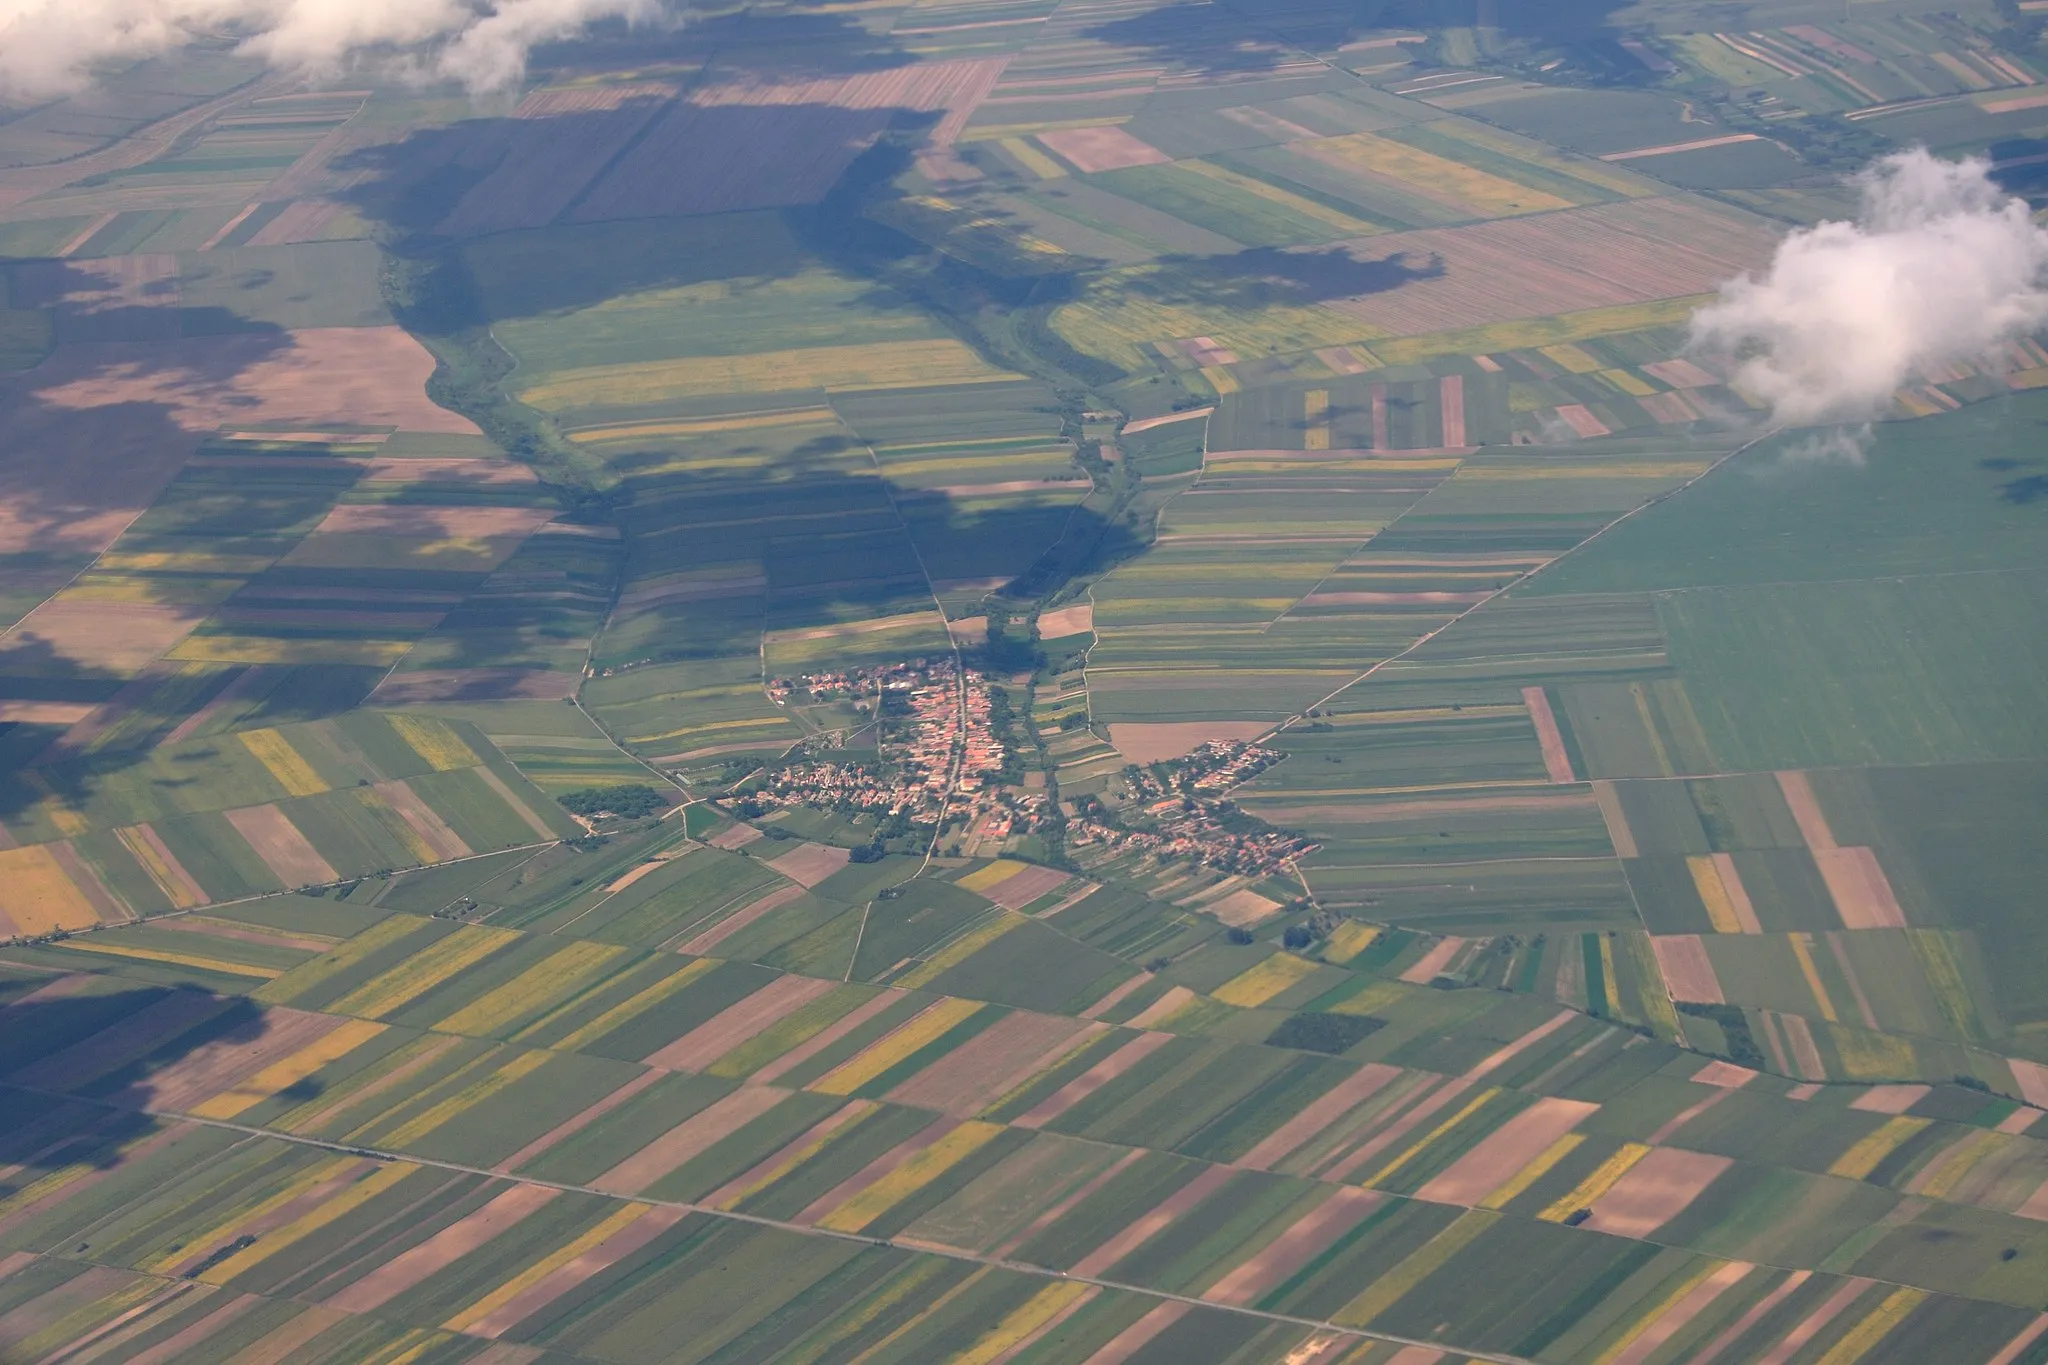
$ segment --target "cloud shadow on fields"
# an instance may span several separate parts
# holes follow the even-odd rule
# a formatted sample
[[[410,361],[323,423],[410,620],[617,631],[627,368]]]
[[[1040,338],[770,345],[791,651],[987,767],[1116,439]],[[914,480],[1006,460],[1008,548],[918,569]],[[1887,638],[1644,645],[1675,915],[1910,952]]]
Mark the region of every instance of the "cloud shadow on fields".
[[[49,1171],[82,1164],[95,1173],[108,1172],[146,1152],[163,1131],[162,1122],[146,1113],[164,1099],[154,1078],[202,1048],[258,1041],[272,1027],[264,1012],[243,997],[218,997],[191,987],[141,986],[93,994],[68,992],[68,979],[53,976],[50,984],[16,991],[13,1002],[0,1008],[0,1101],[10,1118],[0,1129],[0,1167],[16,1168],[0,1181],[0,1200],[19,1192]],[[171,1032],[169,1039],[153,1049],[146,1042],[153,1031]],[[84,1245],[67,1243],[64,1250],[90,1253],[90,1235]],[[311,1099],[318,1090],[307,1085],[299,1093]],[[140,1047],[143,1055],[122,1065]],[[61,1220],[61,1201],[51,1211]]]
[[[1157,270],[1139,269],[1117,277],[1120,290],[1162,303],[1189,308],[1246,309],[1273,306],[1304,306],[1392,291],[1412,282],[1443,277],[1448,271],[1443,259],[1435,255],[1414,264],[1411,253],[1397,252],[1379,259],[1361,259],[1342,246],[1314,250],[1255,248],[1224,256],[1160,258]]]

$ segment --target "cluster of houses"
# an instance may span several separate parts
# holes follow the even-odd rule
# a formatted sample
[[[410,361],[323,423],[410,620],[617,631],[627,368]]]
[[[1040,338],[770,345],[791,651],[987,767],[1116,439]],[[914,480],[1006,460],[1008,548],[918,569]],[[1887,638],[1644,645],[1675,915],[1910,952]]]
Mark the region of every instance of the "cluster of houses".
[[[1043,792],[1009,787],[1003,780],[1010,756],[995,723],[996,701],[987,678],[975,670],[941,658],[773,680],[768,695],[779,704],[850,703],[859,714],[878,716],[878,760],[871,764],[826,759],[784,767],[768,774],[752,798],[763,806],[798,805],[905,817],[913,825],[958,824],[975,837],[1001,839],[1014,830],[1033,828],[1048,813]]]
[[[1133,766],[1124,772],[1131,799],[1117,812],[1092,797],[1078,803],[1066,831],[1068,843],[1144,852],[1162,860],[1183,859],[1236,874],[1256,877],[1286,872],[1292,861],[1315,851],[1320,846],[1302,836],[1268,826],[1219,795],[1285,757],[1278,752],[1241,741],[1208,742],[1181,759],[1151,768]]]

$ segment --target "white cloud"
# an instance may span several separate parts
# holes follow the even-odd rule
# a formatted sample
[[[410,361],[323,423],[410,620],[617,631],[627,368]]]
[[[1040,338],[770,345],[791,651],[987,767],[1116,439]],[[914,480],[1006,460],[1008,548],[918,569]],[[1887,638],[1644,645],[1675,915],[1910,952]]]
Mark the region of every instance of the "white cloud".
[[[667,12],[664,0],[0,0],[0,97],[18,101],[46,99],[83,89],[104,65],[158,55],[202,38],[239,37],[242,49],[284,71],[316,78],[331,77],[358,63],[389,63],[426,76],[455,80],[480,93],[514,86],[524,74],[527,52],[537,43],[572,37],[593,21],[615,17],[638,23],[657,20]]]
[[[1919,148],[1888,156],[1856,178],[1863,202],[1855,222],[1826,222],[1788,235],[1764,273],[1732,280],[1691,321],[1695,348],[1731,359],[1736,386],[1768,403],[1775,421],[1789,425],[1863,421],[1882,413],[1896,388],[1934,367],[1982,355],[1996,345],[2048,323],[2048,298],[2041,281],[2048,264],[2048,231],[2034,224],[2025,204],[1997,188],[1983,159],[1944,161]]]

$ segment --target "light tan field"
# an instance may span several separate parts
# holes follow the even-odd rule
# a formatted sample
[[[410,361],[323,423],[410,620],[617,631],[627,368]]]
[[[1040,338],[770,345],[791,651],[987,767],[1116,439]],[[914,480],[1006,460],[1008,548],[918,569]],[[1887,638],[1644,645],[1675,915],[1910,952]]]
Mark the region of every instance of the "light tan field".
[[[1006,1092],[1012,1083],[1035,1070],[1052,1055],[1065,1051],[1080,1031],[1099,1032],[1101,1025],[1077,1025],[1072,1019],[1020,1011],[1007,1017],[897,1086],[888,1096],[893,1102],[929,1108],[958,1117],[969,1117]]]
[[[1521,691],[1536,729],[1548,775],[1554,783],[1569,783],[1575,780],[1568,753],[1546,693],[1541,687],[1527,687]]]
[[[747,1086],[730,1094],[681,1123],[591,1182],[594,1188],[613,1193],[630,1194],[643,1189],[783,1101],[791,1092],[767,1086]]]
[[[1084,173],[1121,169],[1142,165],[1163,164],[1172,160],[1167,155],[1115,125],[1068,129],[1039,133],[1038,140]]]
[[[0,660],[13,667],[27,669],[42,660],[86,673],[107,672],[123,675],[136,673],[184,639],[205,617],[205,611],[182,606],[85,600],[60,596],[44,602],[0,638]]]
[[[502,1235],[558,1197],[561,1191],[543,1186],[515,1185],[487,1204],[351,1284],[327,1300],[328,1306],[356,1313],[370,1312],[435,1273]]]
[[[1905,928],[1908,920],[1873,849],[1857,846],[1813,850],[1813,856],[1846,929]]]
[[[1626,1237],[1645,1238],[1683,1211],[1714,1180],[1733,1163],[1729,1158],[1673,1148],[1656,1148],[1629,1170],[1609,1191],[1594,1203],[1591,1215],[1581,1226]]]
[[[1171,723],[1115,723],[1110,728],[1111,744],[1134,763],[1148,764],[1182,757],[1207,742],[1221,740],[1251,740],[1271,729],[1270,723],[1259,721],[1208,721]]]
[[[1093,603],[1081,603],[1043,614],[1038,619],[1038,630],[1041,639],[1050,640],[1093,632]]]
[[[833,982],[798,976],[780,977],[644,1059],[645,1064],[675,1070],[698,1071],[791,1013],[833,989]]]
[[[1416,1197],[1425,1201],[1473,1206],[1501,1186],[1600,1107],[1596,1104],[1547,1096],[1504,1123],[1417,1192]]]
[[[1696,935],[1657,935],[1651,937],[1651,945],[1667,990],[1674,1002],[1725,1003],[1725,995],[1700,937]]]
[[[1040,1128],[1136,1066],[1152,1053],[1172,1040],[1172,1035],[1161,1033],[1144,1033],[1041,1102],[1025,1114],[1012,1121],[1013,1125],[1022,1128]]]
[[[226,811],[224,815],[286,888],[331,882],[337,879],[336,871],[276,805],[263,805]]]
[[[1202,1297],[1223,1304],[1249,1305],[1325,1249],[1385,1201],[1383,1196],[1371,1191],[1343,1186],[1257,1253],[1249,1257],[1203,1292]]]
[[[775,870],[806,889],[815,886],[846,866],[850,857],[850,850],[817,844],[804,844],[793,851],[774,859],[767,864]]]

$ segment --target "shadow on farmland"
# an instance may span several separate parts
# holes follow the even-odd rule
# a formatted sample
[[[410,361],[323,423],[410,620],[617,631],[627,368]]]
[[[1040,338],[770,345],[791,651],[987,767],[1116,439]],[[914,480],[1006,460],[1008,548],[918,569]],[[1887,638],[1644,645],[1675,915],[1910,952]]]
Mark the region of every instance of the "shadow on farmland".
[[[155,1078],[203,1048],[258,1041],[271,1027],[264,1011],[242,997],[219,997],[192,988],[139,986],[94,994],[71,993],[66,979],[23,994],[0,1011],[0,1098],[10,1120],[0,1127],[0,1166],[11,1169],[0,1181],[0,1200],[16,1193],[52,1169],[81,1166],[103,1173],[140,1157],[164,1139],[162,1122],[143,1111],[189,1103],[208,1090],[225,1087],[231,1077],[166,1096]]]
[[[1342,246],[1310,251],[1273,248],[1255,248],[1225,256],[1160,258],[1157,269],[1133,271],[1117,280],[1123,291],[1163,303],[1186,308],[1238,309],[1323,303],[1391,291],[1412,282],[1444,276],[1447,267],[1439,256],[1411,265],[1410,253],[1398,252],[1379,259],[1360,259]]]

